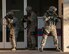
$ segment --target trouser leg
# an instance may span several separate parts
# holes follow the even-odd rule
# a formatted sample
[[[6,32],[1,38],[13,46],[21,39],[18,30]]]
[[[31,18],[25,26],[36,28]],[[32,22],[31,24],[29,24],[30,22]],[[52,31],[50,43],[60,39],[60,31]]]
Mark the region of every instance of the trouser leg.
[[[28,37],[27,35],[28,46],[30,49],[31,45],[31,32],[32,31],[28,30]]]
[[[58,39],[56,29],[55,27],[52,31],[53,39],[55,47],[58,48]]]
[[[47,37],[49,37],[45,34],[44,33],[42,38],[41,45],[42,50],[43,49],[46,43]]]
[[[56,48],[57,51],[62,52],[60,48],[59,49],[58,39],[56,30],[54,30],[53,33],[53,39],[54,37],[53,41],[54,39],[54,44]]]
[[[12,47],[15,48],[16,48],[16,44],[15,37],[13,37],[12,40]]]
[[[14,29],[11,29],[10,32],[10,39],[12,47],[12,48],[16,48],[16,44],[15,35]]]
[[[16,44],[17,46],[17,42],[18,34],[18,30],[15,29],[15,38]]]
[[[32,35],[31,38],[32,48],[35,48],[36,46],[36,40],[34,35]]]

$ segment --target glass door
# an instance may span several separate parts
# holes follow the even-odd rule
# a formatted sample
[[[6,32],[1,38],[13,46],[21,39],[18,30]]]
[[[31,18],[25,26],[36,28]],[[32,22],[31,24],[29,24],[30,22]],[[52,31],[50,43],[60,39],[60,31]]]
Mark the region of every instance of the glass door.
[[[18,30],[17,36],[17,40],[16,38],[17,44],[17,48],[26,48],[27,46],[27,39],[26,34],[27,36],[26,32],[27,32],[24,28],[25,23],[24,25],[22,21],[21,21],[23,17],[24,13],[24,6],[25,8],[24,4],[24,0],[6,0],[6,13],[10,11],[14,11],[14,14],[17,19],[18,19],[18,23],[17,21],[18,25],[17,30],[18,28],[17,32]],[[11,48],[11,44],[9,40],[9,32],[10,32],[8,27],[6,25],[6,36],[5,40],[6,38],[5,43],[5,48]]]

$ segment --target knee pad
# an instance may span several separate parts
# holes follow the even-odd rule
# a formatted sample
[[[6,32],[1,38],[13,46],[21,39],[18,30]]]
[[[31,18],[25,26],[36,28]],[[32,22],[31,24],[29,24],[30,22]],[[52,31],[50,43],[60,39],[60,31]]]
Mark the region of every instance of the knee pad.
[[[45,29],[44,27],[42,31],[44,35],[45,34],[48,35],[48,33]]]

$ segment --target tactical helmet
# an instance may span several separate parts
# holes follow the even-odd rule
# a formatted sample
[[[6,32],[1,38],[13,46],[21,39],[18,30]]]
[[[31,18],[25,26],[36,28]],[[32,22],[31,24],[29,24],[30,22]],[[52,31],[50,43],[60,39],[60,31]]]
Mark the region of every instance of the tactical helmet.
[[[6,15],[5,18],[13,19],[14,13],[13,11],[9,11]]]
[[[31,5],[30,7],[29,5],[26,9],[26,11],[31,11],[32,9]]]
[[[50,6],[49,9],[49,11],[57,11],[57,8],[54,6]]]

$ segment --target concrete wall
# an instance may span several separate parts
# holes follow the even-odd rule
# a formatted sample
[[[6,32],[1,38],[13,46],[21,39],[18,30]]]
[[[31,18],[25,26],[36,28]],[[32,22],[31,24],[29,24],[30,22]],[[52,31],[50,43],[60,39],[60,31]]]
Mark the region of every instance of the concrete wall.
[[[63,13],[64,11],[63,19],[64,17],[63,24],[63,51],[65,52],[69,52],[69,0],[64,0],[64,6],[63,10],[64,8]]]

